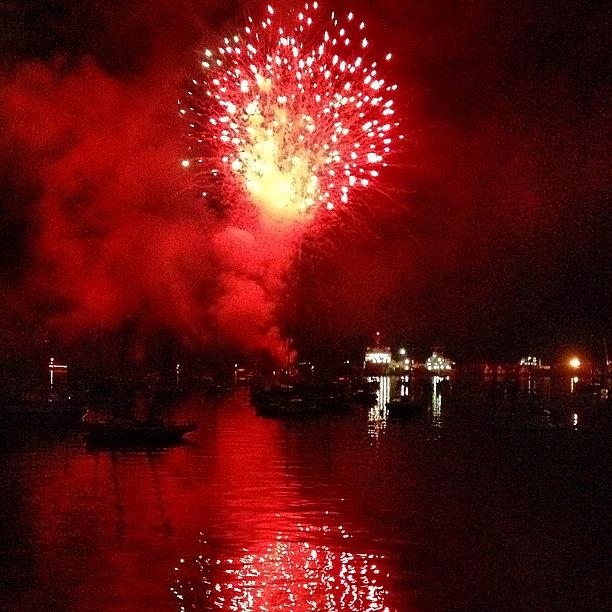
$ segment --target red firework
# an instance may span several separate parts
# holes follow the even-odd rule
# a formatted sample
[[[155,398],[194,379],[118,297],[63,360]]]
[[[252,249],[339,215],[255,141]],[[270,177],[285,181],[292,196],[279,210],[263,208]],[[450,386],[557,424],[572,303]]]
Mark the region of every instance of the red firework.
[[[203,184],[205,198],[212,182],[231,200],[245,197],[262,211],[291,218],[300,213],[322,206],[330,209],[349,202],[356,190],[366,188],[377,179],[392,149],[398,122],[394,120],[393,95],[398,85],[386,83],[378,62],[369,57],[369,42],[365,35],[365,24],[350,13],[340,16],[332,12],[327,26],[320,25],[318,3],[305,4],[302,11],[290,11],[277,26],[273,7],[268,6],[266,18],[256,24],[251,17],[243,32],[223,39],[223,46],[203,51],[201,77],[193,80],[186,100],[179,102],[181,115],[189,122],[189,157],[182,161],[183,168],[196,168]]]

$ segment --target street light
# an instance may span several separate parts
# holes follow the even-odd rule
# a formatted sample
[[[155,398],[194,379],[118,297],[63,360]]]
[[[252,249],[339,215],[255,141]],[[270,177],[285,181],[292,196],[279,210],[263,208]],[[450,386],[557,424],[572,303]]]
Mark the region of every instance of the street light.
[[[406,349],[405,348],[401,348],[399,349],[399,353],[401,356],[405,356],[406,352]]]

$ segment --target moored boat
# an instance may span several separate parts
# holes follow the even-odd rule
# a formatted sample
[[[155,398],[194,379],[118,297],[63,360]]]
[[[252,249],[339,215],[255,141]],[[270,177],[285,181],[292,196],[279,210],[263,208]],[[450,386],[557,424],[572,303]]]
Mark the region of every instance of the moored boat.
[[[423,415],[427,409],[427,403],[412,399],[407,396],[403,396],[392,400],[387,403],[388,417],[413,417]]]
[[[165,444],[181,442],[184,435],[197,429],[197,423],[193,421],[172,421],[165,419],[154,419],[141,421],[136,419],[119,418],[108,415],[92,413],[89,409],[82,418],[87,442],[100,442],[118,444]]]
[[[358,389],[352,393],[352,401],[357,404],[361,404],[367,406],[375,404],[377,400],[377,392],[364,389]]]
[[[261,416],[305,416],[322,413],[323,405],[310,395],[304,394],[298,386],[290,385],[272,385],[264,388],[260,387],[251,390],[251,400],[257,414]]]

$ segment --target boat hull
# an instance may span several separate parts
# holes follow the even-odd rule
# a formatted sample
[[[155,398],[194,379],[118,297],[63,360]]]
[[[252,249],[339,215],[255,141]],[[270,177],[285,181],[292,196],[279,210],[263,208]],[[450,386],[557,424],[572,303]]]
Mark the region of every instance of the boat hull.
[[[195,430],[198,426],[194,423],[164,425],[146,424],[117,424],[109,423],[99,424],[85,424],[85,436],[88,443],[143,445],[155,445],[179,443],[183,440],[184,435]]]
[[[314,403],[299,399],[294,398],[278,401],[260,402],[255,405],[256,414],[260,416],[275,417],[295,417],[321,414],[322,407]]]
[[[420,416],[424,414],[427,408],[425,404],[417,401],[393,400],[387,403],[388,416],[392,418],[412,418]]]

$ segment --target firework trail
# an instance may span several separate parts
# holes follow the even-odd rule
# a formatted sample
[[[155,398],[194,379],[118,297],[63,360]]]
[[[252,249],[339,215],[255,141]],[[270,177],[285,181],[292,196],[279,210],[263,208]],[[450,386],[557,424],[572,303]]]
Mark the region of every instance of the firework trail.
[[[251,17],[241,33],[223,39],[223,46],[204,50],[201,60],[203,74],[192,81],[187,98],[179,103],[179,112],[189,124],[189,156],[181,161],[184,168],[196,171],[203,196],[222,194],[225,202],[231,206],[250,201],[260,212],[273,218],[294,219],[304,212],[323,207],[331,210],[350,201],[354,192],[376,181],[392,149],[398,122],[394,120],[393,95],[398,85],[386,83],[379,61],[371,59],[364,25],[350,12],[341,16],[332,12],[327,27],[315,1],[278,19],[271,5],[262,21],[256,23]],[[383,61],[392,59],[388,53]]]

